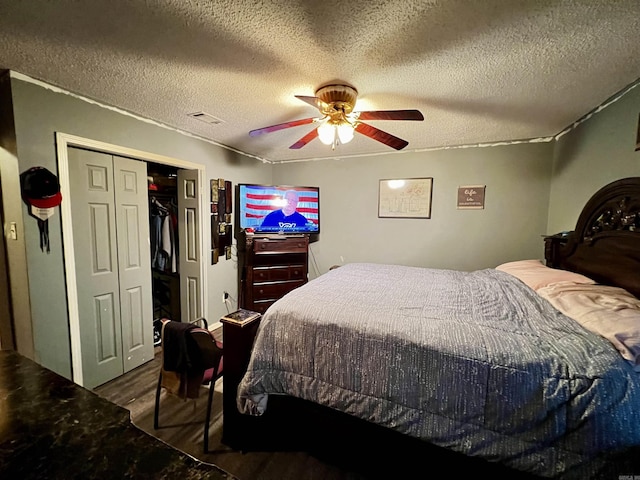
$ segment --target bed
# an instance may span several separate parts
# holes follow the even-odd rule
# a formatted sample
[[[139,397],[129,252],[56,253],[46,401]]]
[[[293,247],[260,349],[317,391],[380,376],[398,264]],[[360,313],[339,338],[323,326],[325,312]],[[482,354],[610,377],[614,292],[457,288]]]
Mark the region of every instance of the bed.
[[[310,438],[341,452],[351,444],[369,453],[369,460],[379,455],[406,453],[402,462],[414,461],[426,468],[444,462],[452,475],[465,461],[477,473],[486,469],[495,478],[543,477],[568,479],[613,478],[634,473],[640,440],[640,372],[640,348],[640,178],[628,178],[603,187],[587,202],[574,231],[545,238],[546,266],[535,260],[506,263],[495,268],[467,272],[370,263],[348,264],[327,273],[286,295],[269,308],[260,322],[246,372],[237,387],[236,406],[243,417],[263,420],[245,422],[244,427],[263,425],[254,432],[243,431],[245,439],[261,438],[263,447],[276,438],[274,431],[284,432],[294,446],[307,450]]]

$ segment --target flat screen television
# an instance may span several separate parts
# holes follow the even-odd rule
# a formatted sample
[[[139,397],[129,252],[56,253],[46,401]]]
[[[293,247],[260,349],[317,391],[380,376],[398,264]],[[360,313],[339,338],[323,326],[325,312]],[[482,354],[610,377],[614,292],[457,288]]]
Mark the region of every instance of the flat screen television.
[[[250,232],[269,234],[318,234],[320,230],[319,199],[319,187],[271,185],[238,184],[238,197],[239,225],[241,229]]]

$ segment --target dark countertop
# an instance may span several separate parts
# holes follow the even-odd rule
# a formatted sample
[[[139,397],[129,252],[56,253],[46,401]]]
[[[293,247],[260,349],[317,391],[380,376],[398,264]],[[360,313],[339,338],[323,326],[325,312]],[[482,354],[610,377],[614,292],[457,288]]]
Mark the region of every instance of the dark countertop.
[[[91,479],[177,479],[184,480],[199,479],[232,480],[236,478],[213,465],[204,463],[177,450],[140,430],[131,423],[129,411],[116,405],[13,351],[1,350],[0,355],[0,478],[7,479]]]

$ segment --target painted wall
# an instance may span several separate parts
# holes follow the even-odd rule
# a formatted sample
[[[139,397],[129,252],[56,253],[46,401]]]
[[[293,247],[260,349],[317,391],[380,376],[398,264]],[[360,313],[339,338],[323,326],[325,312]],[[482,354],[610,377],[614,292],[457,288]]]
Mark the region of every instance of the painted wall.
[[[11,83],[19,172],[39,164],[56,171],[55,132],[61,132],[206,165],[206,178],[224,178],[234,183],[269,183],[315,185],[320,186],[322,232],[311,247],[310,270],[312,278],[325,272],[334,264],[365,261],[468,270],[493,267],[503,262],[525,258],[543,258],[542,235],[574,227],[578,213],[590,195],[606,183],[625,176],[640,175],[640,152],[634,151],[640,105],[640,89],[633,90],[554,143],[536,143],[397,154],[334,160],[269,165],[214,145],[13,77]],[[50,220],[51,254],[40,252],[36,221],[27,214],[26,206],[22,205],[34,338],[34,357],[39,363],[69,378],[71,374],[69,335],[59,212]],[[434,177],[431,219],[390,219],[377,217],[378,187],[379,179]],[[210,295],[208,299],[209,321],[216,321],[226,310],[220,299],[224,290],[237,299],[237,265],[235,253],[232,260],[223,260],[207,269]],[[455,201],[458,185],[486,184],[486,201],[484,210],[457,210]]]
[[[563,231],[573,230],[583,206],[596,191],[611,182],[625,177],[640,176],[640,151],[635,151],[640,110],[640,87],[637,82],[627,93],[594,115],[569,133],[559,138],[554,152],[548,227],[547,233],[551,234]]]
[[[0,321],[2,348],[15,348],[28,358],[34,358],[30,303],[28,293],[28,279],[26,269],[26,251],[21,207],[20,196],[19,170],[11,94],[11,81],[8,70],[0,73],[0,179],[2,183],[0,190],[2,213],[2,219],[6,241],[4,245],[7,250],[0,250],[7,255],[3,273],[9,285],[6,291],[7,297],[3,311],[10,310],[11,314],[5,321]],[[15,226],[15,238],[11,238],[6,231]],[[16,329],[13,325],[21,325],[21,329]],[[12,325],[7,325],[11,320]]]
[[[544,258],[542,236],[546,231],[552,151],[552,143],[533,143],[480,148],[467,148],[418,153],[406,153],[346,159],[280,164],[274,166],[274,181],[281,184],[320,186],[321,231],[318,241],[311,246],[310,272],[313,276],[326,272],[331,265],[354,262],[389,263],[466,270],[494,267],[503,262],[526,258]],[[430,219],[403,219],[378,218],[378,187],[380,179],[433,177],[432,213]],[[486,185],[485,209],[481,210],[459,210],[456,205],[458,185]]]
[[[12,78],[11,83],[19,171],[22,172],[33,166],[44,166],[53,172],[57,171],[55,143],[55,133],[60,132],[206,165],[206,178],[225,178],[235,184],[241,181],[261,183],[271,183],[272,166],[204,141],[110,110],[63,93],[58,93],[38,85]],[[49,221],[51,253],[43,253],[39,246],[39,233],[36,220],[27,214],[27,207],[23,203],[23,213],[34,340],[34,360],[66,377],[71,378],[71,359],[62,244],[63,240],[59,210]],[[220,298],[225,290],[237,299],[237,260],[222,260],[218,264],[207,267],[209,293],[208,304],[209,320],[215,321],[227,311]]]

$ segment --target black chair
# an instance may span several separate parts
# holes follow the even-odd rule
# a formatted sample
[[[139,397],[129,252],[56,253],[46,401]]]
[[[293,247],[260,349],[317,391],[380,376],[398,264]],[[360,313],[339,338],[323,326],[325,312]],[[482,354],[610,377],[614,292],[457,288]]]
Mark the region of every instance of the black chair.
[[[154,416],[154,430],[159,428],[160,395],[163,386],[168,393],[173,394],[183,399],[196,399],[199,395],[200,386],[204,385],[209,387],[204,432],[204,452],[208,453],[209,428],[215,381],[222,376],[223,370],[222,366],[223,352],[222,343],[215,340],[208,328],[206,320],[202,318],[196,322],[203,322],[204,329],[195,324],[179,322],[163,319],[162,332],[162,364],[159,375],[156,392]]]

